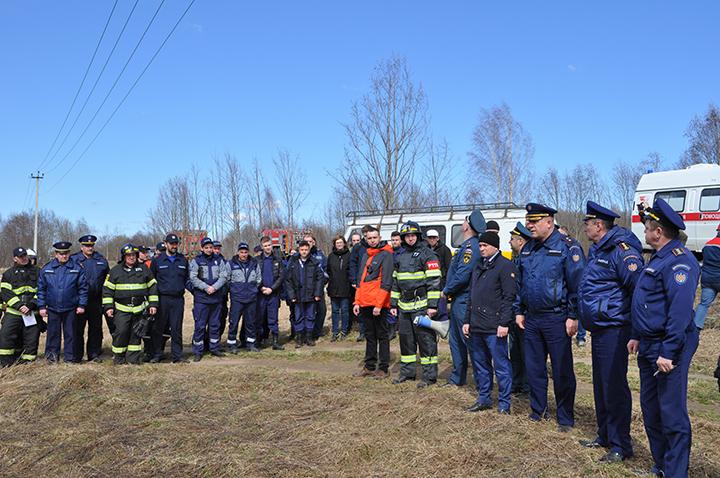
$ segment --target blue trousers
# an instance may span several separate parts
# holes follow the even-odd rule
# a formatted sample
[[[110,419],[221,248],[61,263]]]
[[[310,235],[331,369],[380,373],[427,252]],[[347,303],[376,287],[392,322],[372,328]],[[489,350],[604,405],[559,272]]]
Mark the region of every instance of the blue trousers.
[[[452,360],[452,371],[447,382],[461,386],[466,384],[467,380],[468,358],[468,350],[465,336],[462,332],[462,328],[467,306],[468,295],[464,294],[455,298],[450,309],[450,319],[449,342]]]
[[[469,340],[470,357],[472,361],[473,374],[478,394],[477,403],[484,404],[492,404],[491,394],[493,386],[493,371],[498,381],[498,410],[509,410],[510,406],[512,383],[512,371],[508,353],[508,337],[498,338],[495,334],[489,334],[471,333]]]
[[[256,301],[245,303],[232,301],[230,306],[229,315],[229,329],[227,342],[228,346],[234,347],[238,347],[237,337],[241,318],[242,316],[245,333],[245,341],[249,344],[255,343],[256,339],[256,314],[257,306]]]
[[[531,316],[527,315],[525,325],[525,361],[530,391],[530,404],[533,414],[539,417],[544,417],[548,412],[547,396],[548,382],[546,363],[549,355],[551,361],[554,391],[557,408],[557,421],[559,425],[568,426],[574,426],[574,404],[576,388],[576,382],[573,365],[571,338],[566,334],[565,322],[566,318],[562,316]]]
[[[720,284],[702,284],[700,300],[695,312],[695,324],[700,329],[704,328],[704,324],[709,307],[715,299],[717,294],[720,289]]]
[[[77,317],[74,309],[62,312],[56,312],[48,309],[46,346],[45,351],[45,357],[49,359],[52,358],[56,360],[59,358],[61,345],[61,337],[64,341],[63,349],[65,362],[80,362],[80,357],[75,356],[75,328]]]
[[[313,327],[313,337],[317,339],[322,335],[326,316],[327,312],[327,308],[325,300],[325,295],[321,293],[320,301],[316,302],[315,313],[315,319]]]
[[[209,327],[209,351],[215,351],[219,350],[220,342],[220,317],[222,306],[220,302],[211,304],[194,302],[193,312],[195,323],[193,338],[192,350],[195,355],[201,355],[204,350],[204,338],[206,327]]]
[[[280,303],[280,297],[276,294],[267,295],[259,294],[257,302],[257,307],[255,319],[255,338],[264,338],[269,336],[269,333],[275,334],[279,334],[278,323],[278,314]]]
[[[587,333],[587,332],[580,321],[578,319],[578,328],[576,336],[576,341],[578,341],[585,340]]]
[[[316,302],[298,302],[294,303],[295,313],[295,318],[294,328],[296,334],[313,331],[316,314],[315,310]]]
[[[512,323],[509,329],[509,350],[513,379],[512,377],[513,393],[529,393],[529,388],[525,366],[524,334],[524,330],[520,329],[515,323]]]
[[[334,336],[342,332],[347,332],[349,328],[350,310],[350,301],[348,297],[331,297],[332,317],[332,332]]]
[[[151,331],[154,350],[154,356],[160,358],[163,354],[166,341],[164,334],[166,329],[166,325],[169,325],[170,330],[171,348],[171,355],[173,360],[179,360],[183,357],[182,327],[184,312],[184,296],[159,295],[159,312],[157,315],[156,320]]]
[[[592,363],[594,398],[598,430],[597,434],[602,444],[626,457],[632,456],[633,452],[630,434],[632,398],[627,380],[628,358],[627,344],[630,338],[630,325],[619,327],[610,327],[597,330],[593,332],[592,348]]]
[[[680,353],[674,369],[667,374],[663,373],[653,376],[657,369],[656,361],[660,350],[660,342],[644,342],[641,338],[638,359],[638,365],[640,373],[640,398],[644,424],[652,455],[657,467],[664,472],[666,477],[671,478],[688,476],[689,459],[691,444],[691,426],[687,409],[688,374],[691,360],[698,346],[698,329],[686,333],[685,343]]]

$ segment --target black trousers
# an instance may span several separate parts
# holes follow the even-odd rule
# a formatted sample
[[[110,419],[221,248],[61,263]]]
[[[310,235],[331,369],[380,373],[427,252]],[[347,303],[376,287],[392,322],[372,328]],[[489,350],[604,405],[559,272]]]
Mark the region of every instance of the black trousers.
[[[126,357],[128,362],[137,364],[141,363],[142,348],[140,344],[141,339],[133,332],[132,328],[135,323],[142,318],[142,314],[135,314],[115,309],[114,320],[116,328],[113,337],[113,343],[112,350],[115,357]]]
[[[26,327],[22,318],[14,314],[6,313],[2,320],[2,325],[0,328],[0,366],[9,365],[19,358],[21,360],[31,361],[36,359],[37,355],[40,331],[38,325]]]
[[[438,353],[436,332],[431,329],[414,325],[412,321],[417,315],[424,315],[427,311],[403,312],[399,311],[399,327],[401,358],[400,376],[414,379],[416,375],[417,352],[419,351],[423,380],[429,383],[436,383],[438,374]]]
[[[167,334],[168,328],[170,336],[172,360],[178,360],[182,358],[182,327],[184,311],[184,296],[159,295],[159,310],[155,318],[151,333],[153,348],[153,356],[157,358],[161,358],[164,352],[167,339]]]
[[[389,309],[382,309],[379,316],[372,316],[373,307],[361,307],[359,316],[365,325],[366,352],[365,353],[365,367],[369,370],[373,370],[377,369],[388,373],[388,370],[390,357],[389,324],[386,317]]]
[[[75,339],[74,344],[75,352],[75,356],[78,361],[82,360],[86,348],[88,361],[101,355],[103,335],[102,329],[103,315],[101,298],[90,297],[85,308],[85,313],[77,315],[75,326]],[[87,343],[84,338],[86,326],[88,331],[87,338]]]

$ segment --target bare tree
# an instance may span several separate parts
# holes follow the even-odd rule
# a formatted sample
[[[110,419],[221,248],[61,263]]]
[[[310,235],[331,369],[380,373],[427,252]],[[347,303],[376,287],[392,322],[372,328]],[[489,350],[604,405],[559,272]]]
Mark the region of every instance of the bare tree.
[[[454,174],[455,168],[452,167],[452,158],[447,141],[444,139],[438,143],[430,142],[428,149],[428,157],[426,162],[424,174],[422,178],[422,187],[418,188],[421,195],[427,197],[424,201],[426,206],[434,206],[452,204],[458,200],[458,193],[459,189],[455,187],[455,179]]]
[[[229,228],[229,235],[233,243],[237,243],[241,241],[243,223],[247,221],[244,199],[247,195],[247,183],[244,172],[236,157],[229,153],[225,153],[224,160],[225,171],[223,175],[223,195],[225,198],[227,210],[227,214],[225,218],[226,223]]]
[[[499,202],[513,202],[522,203],[527,197],[531,174],[530,166],[534,153],[534,148],[531,136],[527,133],[519,122],[515,120],[508,105],[504,103],[481,112],[479,123],[472,134],[473,148],[469,153],[470,166],[478,172],[476,188],[484,190],[488,199]]]
[[[273,160],[275,168],[275,176],[281,202],[283,204],[285,213],[284,218],[285,222],[288,227],[295,228],[297,217],[297,211],[308,197],[307,177],[300,165],[300,156],[294,156],[287,150],[281,149]]]
[[[557,209],[562,208],[563,192],[563,181],[561,176],[557,169],[553,167],[549,167],[540,181],[541,187],[538,193],[541,200],[546,204]]]
[[[414,180],[415,167],[426,155],[428,144],[428,102],[422,86],[413,83],[405,58],[392,58],[381,62],[375,69],[371,79],[371,91],[351,107],[351,122],[344,125],[348,143],[345,149],[347,164],[337,170],[337,179],[342,188],[347,191],[359,207],[385,209],[401,206],[404,195]]]
[[[708,110],[702,118],[696,116],[690,123],[685,133],[686,138],[688,138],[689,145],[680,160],[677,166],[684,167],[701,163],[720,164],[720,111],[714,104],[710,104]]]
[[[265,207],[264,200],[266,185],[264,177],[257,158],[253,158],[252,167],[249,178],[249,187],[247,201],[248,210],[252,211],[251,222],[256,229],[259,230],[265,226]]]

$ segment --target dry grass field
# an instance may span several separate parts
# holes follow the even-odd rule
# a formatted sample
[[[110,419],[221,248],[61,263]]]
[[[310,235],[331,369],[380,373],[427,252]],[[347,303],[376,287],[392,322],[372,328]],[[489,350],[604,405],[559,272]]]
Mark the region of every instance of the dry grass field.
[[[575,430],[567,434],[558,433],[554,422],[532,423],[526,417],[530,409],[526,400],[514,400],[511,416],[502,416],[492,411],[470,414],[463,410],[474,401],[474,390],[431,387],[419,392],[411,382],[394,387],[390,382],[352,377],[361,365],[364,345],[351,341],[332,343],[324,337],[317,347],[251,354],[205,359],[199,363],[115,367],[111,363],[49,366],[42,362],[0,370],[0,476],[194,476],[207,477],[230,476],[276,477],[294,476],[346,476],[625,477],[652,465],[639,411],[637,369],[633,362],[629,376],[634,393],[632,432],[637,456],[622,464],[604,465],[597,462],[603,451],[582,449],[577,440],[595,435],[589,347],[574,350],[578,383]],[[720,395],[712,374],[720,347],[720,328],[703,331],[690,382],[689,395],[694,437],[690,475],[694,477],[720,477]],[[441,342],[441,377],[447,377],[450,361],[446,341]],[[393,373],[397,371],[399,348],[397,340],[392,342]],[[185,342],[189,343],[192,323],[188,308]]]

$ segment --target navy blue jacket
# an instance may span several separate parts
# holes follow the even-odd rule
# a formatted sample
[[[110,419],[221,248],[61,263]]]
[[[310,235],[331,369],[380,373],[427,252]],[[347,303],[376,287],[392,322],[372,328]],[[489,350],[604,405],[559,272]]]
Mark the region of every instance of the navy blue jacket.
[[[642,245],[633,233],[622,227],[614,226],[599,242],[590,247],[587,263],[578,290],[579,317],[585,330],[593,331],[604,327],[627,326],[631,324],[630,306],[634,289],[643,267],[642,252]]]
[[[520,254],[518,262],[519,282],[519,289],[514,308],[516,314],[536,316],[550,316],[566,318],[577,318],[577,290],[585,264],[584,252],[573,240],[555,230],[544,242],[532,239],[526,244]]]
[[[61,264],[57,259],[53,259],[41,269],[38,279],[38,309],[48,309],[55,312],[64,312],[79,307],[86,307],[88,302],[88,286],[84,270],[71,260]]]
[[[189,264],[184,255],[176,252],[174,261],[170,260],[166,252],[159,256],[154,258],[151,263],[150,268],[157,282],[157,289],[159,295],[183,297],[186,287],[192,290],[192,286],[189,282]]]
[[[290,258],[288,262],[286,279],[286,291],[289,301],[306,302],[311,302],[315,301],[314,297],[322,297],[323,291],[323,281],[324,277],[320,265],[313,256],[309,256],[302,266],[299,254]]]
[[[235,256],[228,262],[229,268],[230,296],[231,302],[244,303],[249,303],[253,302],[257,299],[259,288],[262,282],[262,275],[260,266],[257,260],[253,257],[249,257],[247,261],[240,261],[239,256]]]
[[[357,286],[361,275],[361,270],[362,266],[360,262],[362,257],[366,254],[367,244],[364,238],[352,248],[350,254],[348,272],[348,276],[351,286]]]
[[[691,252],[677,239],[671,241],[652,255],[637,282],[632,301],[632,338],[640,341],[640,355],[653,357],[660,356],[674,361],[678,359],[685,342],[686,334],[695,328],[693,305],[700,272],[699,264]]]
[[[314,246],[310,251],[310,255],[316,260],[320,267],[323,275],[323,286],[328,282],[329,276],[327,272],[327,258],[322,250]]]
[[[263,252],[257,259],[261,268],[262,282],[261,287],[270,287],[273,291],[273,295],[280,293],[283,286],[284,286],[285,274],[285,266],[282,259],[278,253],[274,251],[267,257]]]
[[[706,243],[702,250],[703,260],[701,271],[701,281],[702,285],[713,286],[717,287],[720,286],[720,234]]]
[[[470,289],[471,276],[472,272],[477,264],[481,259],[479,245],[479,240],[477,236],[472,236],[463,242],[459,247],[448,268],[448,276],[443,290],[445,295],[456,300],[464,301]]]
[[[517,291],[517,270],[513,262],[506,258],[499,252],[491,258],[479,260],[472,272],[469,300],[464,319],[464,324],[470,324],[471,333],[490,334],[495,334],[499,326],[508,327],[514,322],[513,305]]]
[[[70,256],[70,260],[74,260],[84,271],[86,280],[88,284],[88,295],[91,301],[93,299],[100,301],[102,297],[102,288],[105,280],[110,270],[108,262],[104,256],[96,251],[88,258],[80,251]]]

